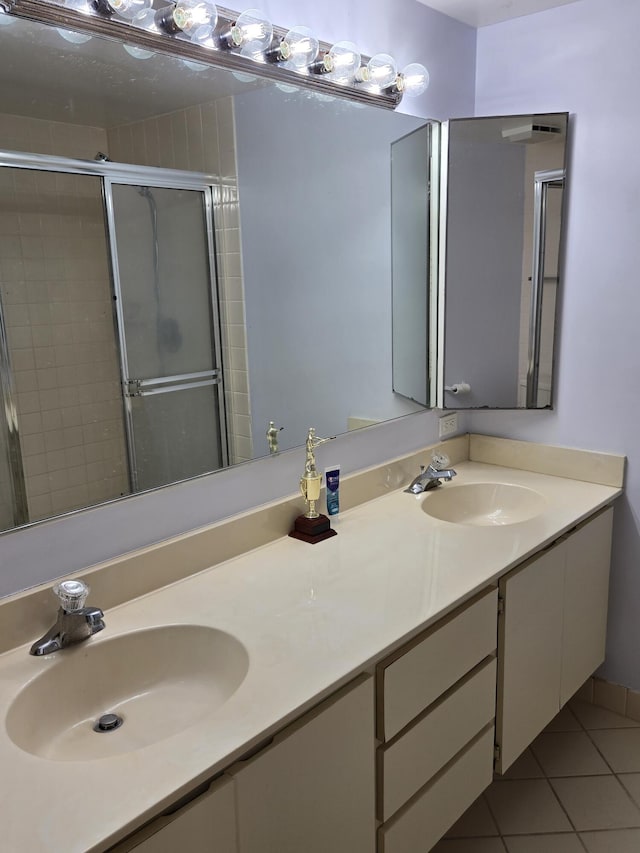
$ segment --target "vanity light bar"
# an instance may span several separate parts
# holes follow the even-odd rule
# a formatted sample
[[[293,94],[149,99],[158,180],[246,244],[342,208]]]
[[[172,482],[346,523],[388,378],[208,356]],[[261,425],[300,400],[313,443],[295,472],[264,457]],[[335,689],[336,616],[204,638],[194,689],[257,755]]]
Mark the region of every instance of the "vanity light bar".
[[[218,7],[210,0],[180,0],[168,3],[164,0],[137,0],[0,0],[0,9],[12,15],[53,25],[61,29],[116,39],[142,53],[155,51],[175,55],[185,60],[241,72],[259,72],[261,76],[298,86],[312,88],[330,95],[337,92],[350,99],[393,109],[398,106],[404,94],[420,94],[428,86],[429,76],[425,67],[414,62],[398,74],[393,58],[384,53],[372,57],[362,56],[352,42],[338,42],[333,45],[318,41],[305,26],[288,30],[272,25],[259,10],[251,9],[240,14],[226,7]]]

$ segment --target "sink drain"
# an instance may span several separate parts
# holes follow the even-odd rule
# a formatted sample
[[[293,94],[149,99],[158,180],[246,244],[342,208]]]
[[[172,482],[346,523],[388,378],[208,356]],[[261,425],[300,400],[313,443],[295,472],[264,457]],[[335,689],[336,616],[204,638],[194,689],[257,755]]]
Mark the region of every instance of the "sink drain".
[[[119,728],[123,725],[123,718],[113,713],[109,713],[101,716],[94,725],[93,730],[99,733],[111,732]]]

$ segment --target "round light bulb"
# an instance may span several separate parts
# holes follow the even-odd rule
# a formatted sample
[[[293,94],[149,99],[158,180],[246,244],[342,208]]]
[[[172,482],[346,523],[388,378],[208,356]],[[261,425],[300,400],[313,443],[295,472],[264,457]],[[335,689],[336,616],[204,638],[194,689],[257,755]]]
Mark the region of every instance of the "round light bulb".
[[[90,4],[90,0],[63,0],[63,5],[66,7],[85,14],[90,14],[93,10]]]
[[[152,8],[147,8],[135,14],[131,22],[133,26],[155,33],[159,33],[159,28],[156,21],[156,11]]]
[[[319,43],[309,28],[302,26],[296,26],[287,32],[279,47],[281,58],[287,62],[287,66],[295,70],[305,70],[316,60],[319,49]]]
[[[131,56],[136,59],[142,60],[150,58],[155,55],[153,51],[141,48],[137,46],[123,43],[123,47],[126,52]]]
[[[381,89],[385,89],[389,87],[396,81],[397,75],[397,66],[393,57],[387,54],[382,53],[373,55],[365,67],[360,69],[357,74],[356,79],[362,82],[368,83]]]
[[[333,80],[337,82],[346,82],[354,77],[360,65],[361,57],[357,47],[354,43],[347,41],[342,41],[333,45],[324,58],[324,64],[325,70],[331,74]]]
[[[421,95],[428,87],[430,80],[429,73],[425,66],[419,63],[411,63],[403,69],[398,78],[397,84],[398,90],[408,97]]]
[[[67,41],[73,44],[82,44],[88,42],[91,38],[91,36],[87,34],[65,29],[61,28],[56,28],[60,36]]]
[[[271,23],[258,9],[250,9],[240,14],[232,27],[230,35],[232,47],[242,48],[243,55],[250,56],[264,52],[270,46],[273,36],[273,28]]]
[[[172,13],[173,21],[180,32],[189,39],[201,44],[211,38],[218,19],[218,11],[216,5],[208,0],[178,0]]]
[[[105,0],[105,5],[114,13],[126,19],[131,20],[138,14],[148,8],[152,6],[152,0]]]

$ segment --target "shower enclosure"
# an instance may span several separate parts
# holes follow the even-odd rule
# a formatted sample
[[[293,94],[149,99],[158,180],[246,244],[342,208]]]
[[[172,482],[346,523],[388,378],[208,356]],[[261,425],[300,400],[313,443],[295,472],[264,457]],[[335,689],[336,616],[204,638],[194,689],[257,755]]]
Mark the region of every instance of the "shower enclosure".
[[[0,529],[208,472],[228,464],[213,233],[212,188],[206,177],[177,171],[4,152],[0,154],[0,214],[4,224],[0,247],[0,374],[3,406],[0,421],[0,483],[3,502],[10,493],[13,519],[0,503]]]

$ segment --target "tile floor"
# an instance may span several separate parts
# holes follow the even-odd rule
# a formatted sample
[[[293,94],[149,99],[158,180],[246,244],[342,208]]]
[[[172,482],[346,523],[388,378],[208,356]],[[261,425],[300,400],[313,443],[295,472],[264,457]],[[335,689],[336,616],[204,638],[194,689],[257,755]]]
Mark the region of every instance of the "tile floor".
[[[458,821],[431,853],[586,853],[640,853],[640,723],[582,701],[571,701],[503,777],[497,779]]]

